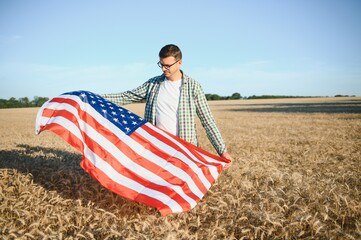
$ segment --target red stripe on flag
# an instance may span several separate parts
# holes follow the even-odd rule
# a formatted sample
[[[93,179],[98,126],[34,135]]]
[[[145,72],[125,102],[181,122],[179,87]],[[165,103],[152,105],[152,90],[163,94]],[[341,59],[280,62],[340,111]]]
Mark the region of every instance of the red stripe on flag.
[[[207,156],[208,157],[223,163],[228,163],[231,161],[229,160],[224,158],[206,151],[203,149],[194,145],[189,142],[188,142],[183,139],[177,137],[177,136],[170,134],[167,132],[161,129],[158,130],[162,131],[171,138],[182,145],[186,148],[193,151],[190,152],[194,153],[194,151],[198,153],[197,154],[201,153]],[[219,173],[220,173],[223,167],[219,163],[208,161],[203,157],[199,158],[203,163],[208,165],[212,165],[218,168],[220,167],[220,169]]]
[[[84,135],[84,140],[89,149],[92,151],[102,159],[111,165],[114,170],[120,174],[128,178],[133,180],[147,188],[155,190],[169,196],[180,205],[181,205],[184,210],[188,210],[192,208],[191,207],[188,202],[183,199],[176,191],[169,187],[156,184],[144,178],[139,175],[133,170],[127,168],[110,153],[99,144],[88,136],[85,132]],[[132,200],[136,200],[136,198],[129,198]],[[97,179],[101,182],[103,180]],[[174,177],[173,175],[170,177]],[[157,169],[161,170],[160,168]],[[143,160],[145,159],[140,159]],[[127,197],[129,196],[124,196]]]
[[[157,208],[163,216],[172,213],[172,210],[166,205],[162,202],[156,199],[140,193],[115,182],[111,179],[103,172],[94,166],[91,161],[84,157],[80,164],[82,168],[86,170],[92,177],[98,180],[101,184],[103,186],[115,193],[126,198],[134,200],[139,202],[144,203],[150,206]]]
[[[194,161],[190,155],[185,151],[177,145],[171,141],[161,134],[160,134],[152,129],[146,125],[143,125],[142,128],[143,129],[153,136],[160,140],[160,141],[165,142],[170,146],[176,149],[183,154],[189,159],[192,160],[203,173],[206,178],[207,178],[208,182],[212,184],[215,180],[212,176],[208,167],[201,163],[197,161]],[[204,158],[195,151],[194,150],[195,146],[189,143],[188,150],[200,161],[204,163],[208,163]],[[218,167],[222,169],[222,165],[214,163],[209,163],[209,165],[211,165]],[[184,144],[183,141],[179,141],[179,139],[177,140],[183,144]]]
[[[195,172],[186,164],[178,158],[172,156],[159,149],[156,145],[152,144],[138,133],[135,131],[131,136],[135,141],[140,142],[148,143],[150,144],[144,144],[144,147],[155,154],[156,155],[164,159],[172,164],[177,167],[181,169],[190,176],[201,192],[204,193],[208,190],[204,185]],[[199,199],[198,197],[194,195],[193,199]],[[187,192],[190,191],[187,183]],[[192,191],[189,193],[193,195]]]
[[[68,131],[64,131],[64,127],[60,125],[57,123],[51,123],[44,126],[42,126],[40,130],[42,131],[47,130],[49,130],[53,132],[61,137],[72,146],[76,149],[82,152],[83,152],[84,148],[84,144],[83,143],[79,138]]]

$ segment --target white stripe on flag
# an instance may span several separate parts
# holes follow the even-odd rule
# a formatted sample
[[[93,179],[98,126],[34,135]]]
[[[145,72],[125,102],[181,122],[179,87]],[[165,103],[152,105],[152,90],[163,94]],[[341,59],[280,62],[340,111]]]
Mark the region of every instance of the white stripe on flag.
[[[64,117],[60,116],[55,116],[57,117],[50,117],[52,118],[44,117],[39,118],[39,126],[44,126],[50,124],[55,123],[62,126],[63,127],[68,130],[82,142],[83,142],[82,137],[82,135],[80,129],[71,121]]]
[[[95,167],[100,170],[104,173],[113,181],[119,184],[148,196],[149,197],[154,198],[160,201],[172,209],[173,212],[182,212],[183,210],[181,206],[175,201],[167,195],[161,192],[148,188],[129,178],[124,176],[119,173],[114,169],[108,163],[98,156],[87,147],[85,147],[84,154]]]
[[[215,180],[217,178],[213,176],[218,176],[217,168],[211,165],[203,163],[204,162],[199,161],[197,157],[192,154],[189,150],[171,138],[162,131],[151,124],[149,122],[145,124],[153,130],[156,131],[166,137],[171,141],[174,143],[187,153],[188,153],[192,160],[196,161],[201,164],[209,168],[210,171]],[[178,152],[176,155],[177,159],[178,158],[189,166],[198,176],[207,189],[209,189],[211,185],[211,184],[205,176],[204,174],[199,167],[182,153]],[[176,150],[148,133],[144,130],[142,129],[138,131],[143,137],[148,139],[163,151],[168,152],[175,152]]]

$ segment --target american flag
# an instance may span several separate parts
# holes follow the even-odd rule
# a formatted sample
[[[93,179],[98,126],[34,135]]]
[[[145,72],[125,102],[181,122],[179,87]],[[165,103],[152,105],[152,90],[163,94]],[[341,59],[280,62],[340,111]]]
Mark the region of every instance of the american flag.
[[[50,100],[43,105],[38,112],[36,120],[36,135],[45,130],[49,130],[57,134],[82,153],[83,158],[80,164],[84,170],[108,189],[126,198],[157,208],[163,216],[172,213],[184,212],[194,208],[215,181],[223,168],[230,161],[210,153],[156,127],[135,114],[91,92],[85,91],[75,91],[63,94]]]

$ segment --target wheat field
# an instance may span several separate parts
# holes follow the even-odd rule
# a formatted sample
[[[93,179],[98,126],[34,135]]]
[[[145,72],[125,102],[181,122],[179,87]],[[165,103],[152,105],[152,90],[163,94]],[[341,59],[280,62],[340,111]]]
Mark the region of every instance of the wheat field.
[[[37,109],[0,109],[0,235],[2,239],[277,239],[361,239],[361,97],[345,98],[319,98],[263,100],[235,100],[210,102],[212,111],[234,161],[230,168],[223,171],[217,181],[194,209],[186,213],[169,215],[164,218],[154,209],[145,205],[127,200],[105,189],[82,170],[78,163],[82,156],[59,137],[48,130],[35,137],[34,128]],[[198,125],[199,139],[202,148],[214,152],[202,128]],[[125,107],[143,116],[144,104],[133,104]]]

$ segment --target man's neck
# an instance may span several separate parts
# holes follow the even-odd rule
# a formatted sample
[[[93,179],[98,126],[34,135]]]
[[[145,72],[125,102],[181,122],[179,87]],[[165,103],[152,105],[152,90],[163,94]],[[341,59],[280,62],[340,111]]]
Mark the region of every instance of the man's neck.
[[[181,71],[179,71],[177,72],[171,76],[169,77],[171,78],[166,78],[171,81],[176,81],[182,79],[182,75],[183,75]]]

